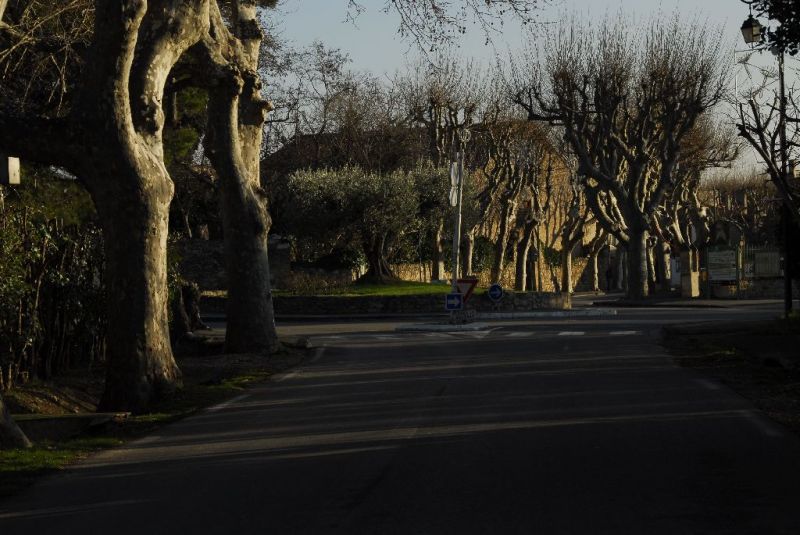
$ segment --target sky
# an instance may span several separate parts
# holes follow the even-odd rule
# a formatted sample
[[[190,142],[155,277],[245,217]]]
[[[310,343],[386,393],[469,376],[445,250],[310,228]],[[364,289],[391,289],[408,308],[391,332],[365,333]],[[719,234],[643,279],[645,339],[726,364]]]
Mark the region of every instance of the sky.
[[[415,53],[414,44],[398,35],[399,18],[393,13],[385,13],[386,0],[359,0],[366,9],[354,23],[347,20],[347,0],[284,0],[275,18],[280,33],[297,46],[305,46],[318,39],[331,48],[338,48],[350,55],[353,69],[370,71],[376,74],[392,73],[404,66],[408,52]],[[540,12],[540,20],[547,22],[557,20],[567,12],[594,18],[601,18],[621,12],[646,20],[659,13],[670,15],[677,11],[690,20],[698,20],[709,26],[723,28],[730,42],[737,44],[741,41],[739,27],[748,14],[748,7],[737,0],[551,0],[551,6]],[[488,62],[495,56],[495,52],[519,48],[523,34],[518,24],[509,21],[502,34],[493,35],[494,48],[485,44],[485,36],[479,28],[472,27],[459,42],[461,55]]]
[[[420,53],[415,44],[398,35],[399,17],[393,13],[384,11],[388,0],[357,0],[367,9],[357,17],[355,22],[348,20],[347,0],[281,0],[280,6],[273,18],[278,33],[296,47],[308,46],[316,40],[323,42],[329,48],[337,48],[350,56],[352,69],[391,76]],[[729,46],[732,64],[737,50],[743,53],[746,49],[739,28],[749,13],[748,7],[739,0],[549,0],[549,6],[540,11],[539,18],[544,24],[538,27],[543,39],[553,23],[567,16],[575,15],[596,20],[623,14],[626,20],[648,21],[655,17],[679,14],[684,21],[696,21],[701,25],[723,33],[723,42]],[[521,49],[525,34],[518,23],[510,20],[504,27],[503,33],[492,35],[493,45],[486,46],[486,38],[481,29],[473,26],[458,43],[461,57],[489,65],[498,56],[507,57],[508,52]],[[741,158],[733,167],[749,169],[758,164],[755,153],[746,148]],[[755,55],[752,61],[772,69],[776,63],[769,53]],[[800,85],[795,60],[790,60],[795,64],[787,70],[787,80],[790,85]],[[749,81],[742,68],[735,68],[736,87],[743,88]],[[734,113],[733,108],[724,106],[717,112],[728,118]]]

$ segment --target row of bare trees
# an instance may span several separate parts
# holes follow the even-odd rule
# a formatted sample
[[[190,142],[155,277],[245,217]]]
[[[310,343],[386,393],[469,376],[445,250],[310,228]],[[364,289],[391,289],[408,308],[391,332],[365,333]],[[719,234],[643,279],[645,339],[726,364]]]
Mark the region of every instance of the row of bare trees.
[[[699,180],[699,173],[689,170],[700,160],[714,160],[698,147],[709,133],[709,123],[702,120],[724,98],[729,74],[719,38],[676,21],[654,21],[644,29],[626,25],[574,23],[558,29],[540,51],[531,48],[513,60],[508,84],[515,102],[524,109],[531,120],[546,121],[561,130],[577,163],[579,180],[593,217],[604,231],[613,236],[626,250],[628,259],[628,295],[634,298],[647,296],[651,262],[649,258],[655,240],[673,241],[658,223],[659,216],[677,224],[665,206],[668,199],[677,200],[691,178]],[[699,157],[685,158],[691,146],[702,153]]]

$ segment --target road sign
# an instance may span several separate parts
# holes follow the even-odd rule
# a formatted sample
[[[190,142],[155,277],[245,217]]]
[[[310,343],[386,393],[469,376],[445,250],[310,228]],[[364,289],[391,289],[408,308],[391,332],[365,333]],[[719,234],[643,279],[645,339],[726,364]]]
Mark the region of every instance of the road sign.
[[[456,284],[458,291],[463,297],[463,302],[466,303],[471,296],[478,282],[478,278],[463,278],[457,280]]]
[[[449,311],[462,310],[464,301],[462,294],[458,293],[451,293],[446,296],[445,309]]]
[[[493,283],[490,287],[487,293],[490,299],[495,303],[499,301],[503,298],[504,292],[502,286],[498,283]]]

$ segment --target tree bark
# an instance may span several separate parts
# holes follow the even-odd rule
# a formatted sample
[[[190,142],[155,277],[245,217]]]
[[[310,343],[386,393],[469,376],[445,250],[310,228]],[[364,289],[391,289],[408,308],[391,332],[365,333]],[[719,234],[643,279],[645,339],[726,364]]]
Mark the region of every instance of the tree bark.
[[[629,238],[627,250],[627,296],[631,299],[641,299],[648,296],[648,234],[647,230],[631,228],[629,232]]]
[[[181,384],[180,374],[171,350],[167,307],[168,293],[166,264],[169,204],[172,189],[165,169],[156,167],[150,168],[157,176],[147,172],[147,161],[137,170],[129,169],[136,177],[149,178],[144,184],[128,180],[129,187],[104,189],[100,185],[107,174],[88,181],[94,198],[104,200],[96,204],[104,238],[106,258],[106,285],[108,300],[108,336],[106,386],[100,405],[101,410],[119,410],[142,412],[153,402],[171,393]]]
[[[433,236],[433,240],[431,244],[432,248],[431,273],[431,280],[440,280],[444,279],[445,266],[444,263],[444,256],[442,243],[443,225],[444,225],[443,221],[439,221]]]
[[[26,436],[13,420],[3,399],[0,393],[0,449],[25,448],[29,448],[32,444]]]
[[[385,251],[385,239],[382,237],[376,237],[364,242],[364,250],[367,257],[368,267],[367,272],[359,279],[362,281],[367,281],[379,283],[385,283],[397,279],[386,258]]]
[[[601,251],[594,251],[590,257],[591,276],[592,286],[592,291],[596,292],[600,291],[600,284],[599,271],[598,258]]]
[[[167,272],[166,265],[169,207],[174,191],[172,182],[164,165],[162,137],[164,118],[162,105],[164,87],[170,71],[185,50],[199,39],[208,23],[202,0],[175,2],[154,0],[151,5],[133,0],[125,0],[122,6],[96,1],[95,40],[84,77],[94,82],[81,93],[75,114],[88,148],[78,167],[96,206],[105,242],[108,304],[108,339],[106,383],[100,409],[140,412],[181,385],[180,373],[173,357],[169,336]]]
[[[466,233],[463,240],[462,263],[462,272],[464,276],[469,276],[473,274],[473,267],[474,245],[475,241],[474,236],[474,231]]]
[[[170,71],[184,52],[198,41],[208,28],[208,0],[122,0],[111,2],[96,0],[92,42],[70,115],[62,119],[27,117],[14,129],[17,140],[0,137],[6,147],[20,146],[20,157],[68,168],[85,182],[96,208],[105,239],[108,312],[107,382],[100,408],[141,412],[155,399],[180,385],[180,375],[170,348],[167,306],[168,302],[166,266],[167,218],[174,187],[164,166],[162,135],[165,118],[162,105],[164,86]],[[13,117],[0,117],[0,133],[15,122]],[[28,135],[38,139],[32,144]]]
[[[562,253],[562,264],[561,268],[562,272],[561,291],[565,293],[572,293],[573,286],[572,277],[572,252],[574,248],[574,244],[566,244],[564,251]]]
[[[228,80],[213,91],[209,103],[209,131],[211,159],[220,176],[221,201],[228,293],[226,316],[227,325],[225,343],[227,351],[232,353],[255,352],[272,352],[278,348],[278,340],[274,319],[268,259],[268,233],[271,222],[266,207],[266,199],[258,181],[258,175],[253,173],[242,157],[238,124],[239,98],[236,80]]]
[[[255,1],[233,1],[235,36],[229,32],[215,2],[211,6],[211,30],[205,40],[205,51],[214,77],[209,104],[209,144],[212,148],[210,156],[220,178],[222,197],[221,203],[228,284],[226,352],[272,352],[278,348],[278,337],[275,325],[268,257],[268,234],[271,224],[265,191],[261,188],[259,163],[263,126],[272,104],[262,99],[260,78],[257,71],[260,45],[263,36],[258,24]]]
[[[656,273],[658,285],[658,291],[667,295],[671,290],[671,275],[670,271],[671,267],[670,263],[671,255],[670,245],[659,239],[655,247],[656,263]]]
[[[492,282],[499,282],[503,275],[505,264],[505,256],[508,245],[509,237],[509,226],[515,210],[514,203],[507,199],[503,207],[497,241],[495,245],[495,256],[491,271]]]
[[[530,232],[526,232],[522,239],[517,243],[517,251],[515,279],[515,290],[523,292],[528,290],[528,281],[529,253],[532,245],[533,237]]]

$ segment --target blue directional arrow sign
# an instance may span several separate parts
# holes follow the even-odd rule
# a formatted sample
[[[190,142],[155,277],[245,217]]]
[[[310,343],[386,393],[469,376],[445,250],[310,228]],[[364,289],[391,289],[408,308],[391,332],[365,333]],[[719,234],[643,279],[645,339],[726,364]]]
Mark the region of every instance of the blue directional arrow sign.
[[[499,283],[495,283],[490,286],[487,293],[490,299],[494,302],[500,301],[503,297],[504,291],[502,287]]]
[[[463,295],[459,293],[451,293],[447,295],[446,294],[445,309],[449,311],[460,310],[464,309],[463,308]]]

